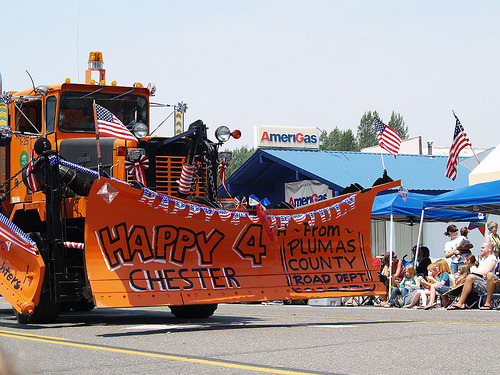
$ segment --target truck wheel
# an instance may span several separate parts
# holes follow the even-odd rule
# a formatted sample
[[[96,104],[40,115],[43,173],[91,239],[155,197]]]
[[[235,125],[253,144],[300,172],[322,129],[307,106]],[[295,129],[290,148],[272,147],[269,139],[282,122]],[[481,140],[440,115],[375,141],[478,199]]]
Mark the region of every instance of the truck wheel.
[[[204,304],[202,305],[189,305],[169,306],[171,312],[175,317],[179,319],[196,318],[207,318],[213,315],[218,306],[217,304]]]
[[[59,306],[56,304],[50,304],[52,305],[47,305],[42,308],[40,306],[36,306],[34,310],[33,314],[29,315],[19,313],[18,311],[14,309],[14,313],[17,319],[18,323],[23,324],[48,323],[53,323],[57,319],[59,310]]]
[[[284,300],[283,303],[285,305],[307,305],[308,303],[308,299],[294,299],[292,300]]]
[[[93,310],[95,307],[94,303],[85,299],[80,300],[80,301],[73,303],[72,308],[75,311],[84,312]]]

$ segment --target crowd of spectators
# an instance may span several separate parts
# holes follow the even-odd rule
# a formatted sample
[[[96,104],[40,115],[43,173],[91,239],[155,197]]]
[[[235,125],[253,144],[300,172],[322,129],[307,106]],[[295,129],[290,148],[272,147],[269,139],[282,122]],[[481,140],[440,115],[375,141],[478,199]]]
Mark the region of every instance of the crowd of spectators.
[[[380,278],[389,292],[386,296],[379,296],[381,302],[377,305],[386,307],[422,308],[427,310],[439,307],[446,307],[450,310],[460,310],[479,305],[478,301],[482,297],[484,302],[480,309],[487,310],[493,309],[493,297],[495,293],[500,293],[499,263],[500,237],[497,233],[498,223],[491,221],[487,226],[490,233],[480,247],[479,262],[472,252],[473,245],[468,239],[468,229],[465,227],[460,230],[454,225],[449,225],[445,233],[449,238],[444,247],[444,257],[434,262],[430,259],[430,251],[426,246],[413,247],[412,252],[412,261],[406,262],[398,258],[396,254],[388,252],[383,257],[381,263]]]

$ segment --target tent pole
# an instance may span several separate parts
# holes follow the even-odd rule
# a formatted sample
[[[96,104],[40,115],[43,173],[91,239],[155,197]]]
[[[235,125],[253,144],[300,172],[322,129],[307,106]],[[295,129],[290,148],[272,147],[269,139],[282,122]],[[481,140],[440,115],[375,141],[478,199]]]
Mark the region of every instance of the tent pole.
[[[411,219],[410,226],[410,253],[413,246],[413,234],[414,230],[413,229],[414,225],[413,223],[413,219]]]
[[[423,222],[425,210],[426,209],[422,208],[421,216],[417,242],[417,248],[416,250],[414,264],[416,270],[417,264],[418,254],[419,252],[421,239],[423,224]]]
[[[390,298],[392,282],[392,276],[393,278],[392,272],[392,268],[393,240],[393,232],[394,220],[394,216],[391,212],[390,223],[390,253],[389,272],[389,278],[388,297]]]
[[[484,237],[484,242],[486,242],[488,237],[488,227],[487,229],[489,217],[490,214],[486,214],[485,226]]]

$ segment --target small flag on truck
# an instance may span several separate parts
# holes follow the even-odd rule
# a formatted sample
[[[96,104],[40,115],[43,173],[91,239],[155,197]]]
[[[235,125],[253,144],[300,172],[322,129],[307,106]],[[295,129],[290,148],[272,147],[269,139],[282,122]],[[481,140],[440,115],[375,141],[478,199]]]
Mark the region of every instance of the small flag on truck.
[[[136,137],[131,133],[119,119],[108,110],[98,104],[94,103],[94,110],[97,129],[100,135],[105,135],[113,137],[130,141],[138,141]]]

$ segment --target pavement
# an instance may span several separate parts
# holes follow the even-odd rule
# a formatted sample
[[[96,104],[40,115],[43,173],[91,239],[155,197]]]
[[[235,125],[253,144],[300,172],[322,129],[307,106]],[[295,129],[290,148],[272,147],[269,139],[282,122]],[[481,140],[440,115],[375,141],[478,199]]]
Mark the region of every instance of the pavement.
[[[116,309],[98,309],[83,313],[62,313],[56,322],[51,324],[19,325],[7,303],[0,298],[0,348],[20,374],[152,374],[169,372],[175,374],[363,374],[492,373],[495,368],[500,339],[500,310],[487,311],[471,310],[461,311],[384,308],[369,306],[356,307],[288,306],[280,304],[221,304],[212,318],[196,320],[180,320],[173,317],[167,307]]]

